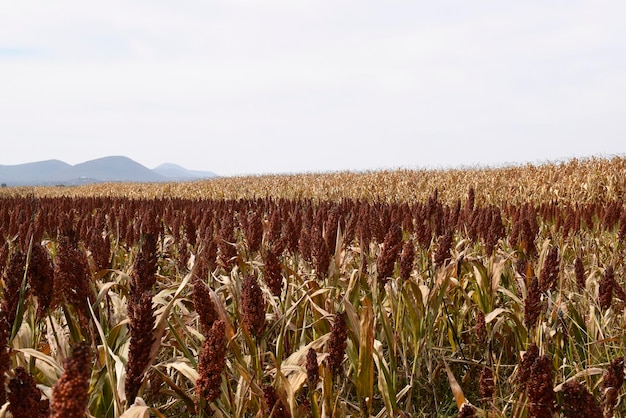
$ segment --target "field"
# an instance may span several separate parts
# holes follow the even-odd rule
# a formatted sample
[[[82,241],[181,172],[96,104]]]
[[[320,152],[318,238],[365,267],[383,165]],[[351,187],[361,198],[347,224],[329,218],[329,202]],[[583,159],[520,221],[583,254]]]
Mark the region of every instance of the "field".
[[[104,184],[76,187],[0,188],[0,266],[2,273],[0,308],[0,406],[0,417],[142,417],[147,416],[254,417],[434,416],[545,417],[599,417],[626,416],[623,388],[626,293],[624,289],[626,158],[592,159],[505,168],[285,175],[227,178],[191,183],[149,184]]]

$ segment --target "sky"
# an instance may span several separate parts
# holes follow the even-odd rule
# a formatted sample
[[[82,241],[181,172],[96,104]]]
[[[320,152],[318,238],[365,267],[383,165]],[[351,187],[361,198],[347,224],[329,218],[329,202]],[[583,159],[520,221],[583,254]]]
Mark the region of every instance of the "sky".
[[[168,161],[194,170],[208,170],[224,176],[251,174],[489,166],[566,160],[573,157],[626,155],[626,1],[569,1],[449,0],[436,1],[306,0],[111,0],[103,3],[72,0],[1,1],[0,7],[0,164],[9,165],[56,158],[74,164],[110,155],[125,155],[151,168]]]

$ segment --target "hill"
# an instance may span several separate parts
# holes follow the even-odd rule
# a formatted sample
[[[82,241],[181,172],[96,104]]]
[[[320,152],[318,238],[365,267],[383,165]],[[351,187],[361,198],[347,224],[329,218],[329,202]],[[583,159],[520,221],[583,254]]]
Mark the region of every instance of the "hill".
[[[119,156],[110,156],[92,160],[69,167],[58,174],[54,181],[64,183],[78,180],[84,182],[98,181],[111,182],[127,181],[138,182],[152,182],[167,181],[168,179],[127,157]]]
[[[9,185],[18,185],[41,184],[45,183],[45,178],[50,178],[55,176],[60,172],[72,166],[59,160],[47,160],[45,161],[35,162],[16,165],[0,165],[0,182]]]
[[[65,185],[72,185],[108,182],[162,182],[188,180],[200,178],[217,177],[214,173],[187,170],[177,164],[164,164],[152,170],[125,156],[108,156],[73,165],[57,160],[51,160],[14,165],[0,165],[0,183],[10,186]]]
[[[179,165],[171,163],[164,163],[153,169],[153,171],[163,176],[171,179],[180,180],[188,180],[208,178],[212,178],[217,177],[217,174],[209,171],[205,171],[189,170]]]

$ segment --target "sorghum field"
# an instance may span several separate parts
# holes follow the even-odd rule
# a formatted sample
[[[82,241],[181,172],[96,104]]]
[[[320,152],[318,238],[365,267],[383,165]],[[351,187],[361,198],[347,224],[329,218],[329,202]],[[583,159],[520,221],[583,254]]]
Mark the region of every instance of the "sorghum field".
[[[626,158],[595,159],[553,164],[487,169],[315,174],[229,178],[178,184],[109,184],[75,187],[0,189],[0,266],[2,273],[0,309],[0,417],[192,417],[347,417],[485,416],[496,417],[599,417],[626,416],[624,381],[625,314]]]

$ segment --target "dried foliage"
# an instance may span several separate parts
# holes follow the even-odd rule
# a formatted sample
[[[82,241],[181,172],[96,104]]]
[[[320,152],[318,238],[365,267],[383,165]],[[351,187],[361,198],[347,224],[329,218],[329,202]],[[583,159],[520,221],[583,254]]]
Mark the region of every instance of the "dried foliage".
[[[134,416],[443,416],[552,416],[559,407],[564,416],[598,416],[598,400],[604,416],[619,415],[623,393],[623,325],[626,212],[624,206],[626,158],[615,158],[497,169],[398,171],[222,178],[204,182],[136,185],[108,184],[59,188],[0,189],[0,267],[1,271],[0,336],[0,398],[15,415],[45,416],[45,399],[55,385],[69,387],[61,365],[78,341],[89,340],[95,355],[73,381],[80,391],[55,389],[52,409],[81,400],[68,414],[109,417]]]
[[[472,405],[468,403],[464,403],[466,404],[463,404],[459,411],[458,416],[458,418],[472,418],[476,417],[476,408]]]

